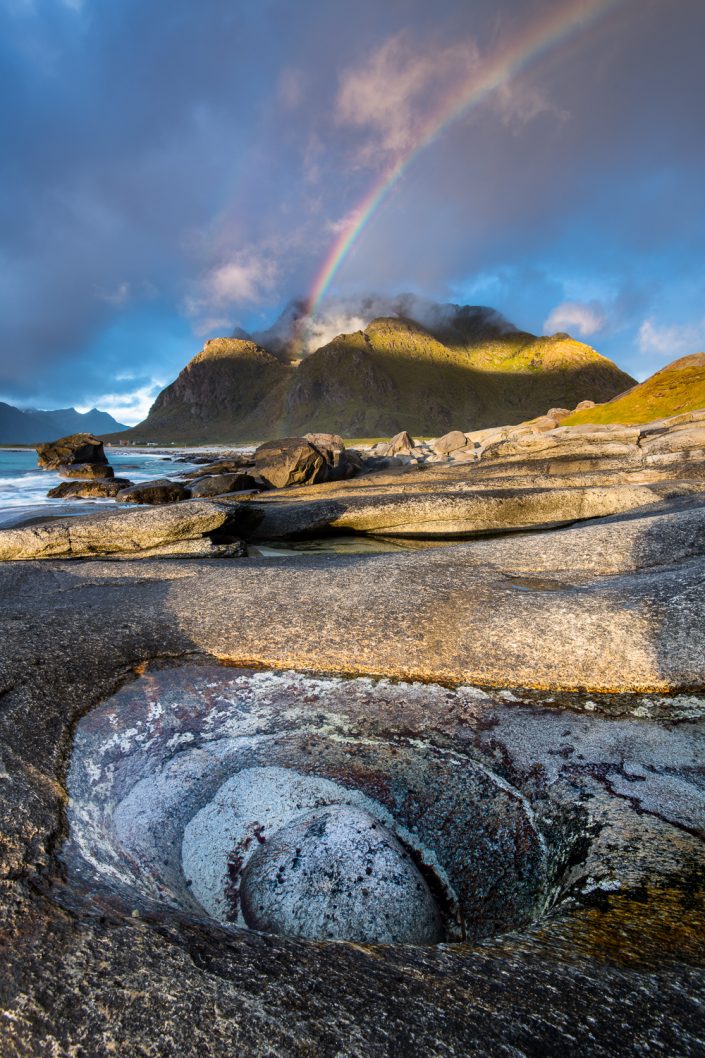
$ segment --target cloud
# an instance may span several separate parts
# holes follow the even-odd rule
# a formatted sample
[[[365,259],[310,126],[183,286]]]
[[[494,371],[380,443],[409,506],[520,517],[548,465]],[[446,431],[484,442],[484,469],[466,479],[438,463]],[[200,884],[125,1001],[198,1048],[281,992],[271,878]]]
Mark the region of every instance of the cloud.
[[[60,0],[0,0],[0,136],[4,146],[0,180],[0,389],[11,398],[49,406],[93,402],[96,394],[116,392],[115,374],[125,365],[152,377],[173,377],[195,351],[194,330],[261,329],[291,299],[309,290],[336,238],[335,218],[349,218],[383,171],[409,151],[442,105],[518,33],[532,29],[561,0],[411,0],[295,3],[174,0],[164,4],[86,2],[79,15]],[[608,317],[599,348],[639,366],[639,328],[648,319],[655,331],[702,316],[705,215],[701,208],[705,145],[701,132],[705,69],[699,51],[705,30],[705,4],[689,0],[679,6],[678,20],[665,0],[624,4],[618,24],[611,16],[543,51],[522,73],[417,155],[364,227],[329,287],[335,295],[412,289],[442,300],[494,305],[520,326],[536,333],[558,305],[599,301]],[[357,325],[366,314],[352,306],[341,317],[317,322],[313,342]],[[638,305],[613,303],[614,290],[641,290]],[[643,69],[650,70],[649,83],[634,91]],[[659,343],[645,327],[644,347]]]
[[[606,314],[599,302],[595,301],[584,303],[573,301],[565,301],[554,308],[547,318],[544,324],[544,329],[546,333],[566,331],[573,334],[578,334],[582,337],[588,337],[601,331],[606,325]]]
[[[516,125],[520,127],[526,125],[542,115],[550,115],[562,123],[569,119],[569,111],[550,100],[544,90],[532,84],[525,78],[515,78],[502,85],[495,94],[495,104],[502,120],[507,125]]]
[[[98,297],[103,301],[113,306],[119,306],[123,305],[129,300],[131,292],[131,284],[124,280],[111,290],[98,292]]]
[[[247,301],[257,301],[272,285],[276,271],[274,263],[255,258],[246,253],[242,253],[232,260],[212,270],[206,278],[204,285],[206,294],[214,304],[226,304]]]
[[[364,330],[372,320],[381,317],[406,317],[412,319],[433,332],[452,323],[456,317],[458,306],[453,304],[442,304],[413,293],[390,295],[369,293],[344,297],[327,297],[313,315],[302,316],[303,302],[295,300],[288,304],[273,325],[265,330],[253,330],[252,338],[274,353],[295,351],[296,355],[306,355],[317,350],[339,335]],[[481,309],[480,314],[488,324],[500,330],[514,330],[513,326],[499,313],[491,309]]]
[[[76,406],[78,411],[85,412],[95,407],[110,414],[120,422],[130,426],[137,424],[146,418],[156,397],[165,384],[163,380],[151,380],[150,382],[140,385],[132,391],[117,393],[108,393],[97,396],[91,403]]]
[[[350,67],[341,74],[336,104],[336,117],[339,124],[363,128],[372,133],[372,140],[365,149],[366,154],[381,150],[393,154],[402,153],[414,144],[424,123],[452,84],[465,80],[479,61],[479,52],[474,42],[432,47],[427,41],[424,47],[415,46],[406,32],[391,37],[373,52],[365,62]]]
[[[658,324],[653,316],[643,322],[638,333],[639,349],[646,355],[664,358],[669,361],[689,354],[705,350],[705,319],[685,324]]]
[[[202,335],[214,329],[226,329],[233,321],[222,310],[230,310],[237,316],[244,305],[260,303],[271,294],[277,277],[277,266],[271,257],[259,254],[255,250],[239,251],[226,261],[210,269],[197,285],[195,292],[186,298],[186,309],[189,315],[196,320],[197,332]]]

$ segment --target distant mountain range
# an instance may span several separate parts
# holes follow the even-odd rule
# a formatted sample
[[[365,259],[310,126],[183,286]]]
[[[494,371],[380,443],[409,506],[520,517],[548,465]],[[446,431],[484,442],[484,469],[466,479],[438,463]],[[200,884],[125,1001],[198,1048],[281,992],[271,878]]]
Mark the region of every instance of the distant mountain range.
[[[228,443],[260,440],[312,431],[334,432],[357,438],[387,436],[405,428],[422,436],[439,435],[453,428],[471,430],[499,424],[516,423],[541,414],[551,407],[573,408],[581,400],[606,401],[634,385],[634,380],[595,350],[563,333],[543,338],[517,329],[492,308],[425,304],[422,321],[398,315],[373,319],[365,329],[341,335],[299,360],[293,359],[296,342],[285,330],[298,326],[297,314],[289,309],[284,321],[253,339],[246,335],[209,340],[172,383],[159,394],[147,418],[124,436],[135,442]],[[277,335],[267,349],[262,342]]]
[[[73,408],[49,410],[20,409],[0,401],[0,444],[37,444],[78,432],[99,434],[128,429],[125,425],[120,423],[107,413],[94,409],[82,414]]]

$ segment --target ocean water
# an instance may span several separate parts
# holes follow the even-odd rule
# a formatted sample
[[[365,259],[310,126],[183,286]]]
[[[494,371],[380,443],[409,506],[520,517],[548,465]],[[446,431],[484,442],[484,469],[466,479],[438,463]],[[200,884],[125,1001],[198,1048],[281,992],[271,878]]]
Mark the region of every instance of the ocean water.
[[[35,450],[0,450],[0,526],[6,526],[20,522],[32,517],[54,515],[84,514],[92,508],[113,505],[115,501],[110,499],[80,500],[69,501],[58,499],[47,499],[47,492],[63,480],[57,472],[38,469]],[[194,468],[193,464],[177,462],[164,454],[129,451],[122,452],[111,449],[106,453],[116,477],[126,477],[134,483],[152,478],[172,477]]]

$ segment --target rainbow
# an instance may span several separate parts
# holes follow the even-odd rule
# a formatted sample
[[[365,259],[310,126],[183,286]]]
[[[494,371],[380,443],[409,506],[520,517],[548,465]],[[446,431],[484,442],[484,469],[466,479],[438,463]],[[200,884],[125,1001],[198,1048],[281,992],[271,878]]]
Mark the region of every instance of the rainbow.
[[[359,236],[379,210],[386,198],[415,158],[461,116],[484,101],[490,94],[505,84],[545,52],[581,28],[605,14],[625,0],[572,0],[508,44],[491,58],[453,93],[427,123],[407,152],[386,169],[347,218],[316,276],[305,303],[304,318],[313,314],[320,304],[336,274]]]

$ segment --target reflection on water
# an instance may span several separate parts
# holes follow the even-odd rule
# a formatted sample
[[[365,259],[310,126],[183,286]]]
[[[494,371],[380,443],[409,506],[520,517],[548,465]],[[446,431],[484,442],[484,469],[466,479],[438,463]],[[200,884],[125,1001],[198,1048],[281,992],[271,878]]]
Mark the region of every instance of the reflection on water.
[[[321,554],[354,555],[393,553],[401,551],[415,551],[431,548],[446,547],[459,544],[468,543],[467,539],[435,539],[387,538],[379,536],[345,535],[332,535],[314,539],[277,541],[267,541],[249,546],[248,551],[251,556],[283,558],[291,558]]]

